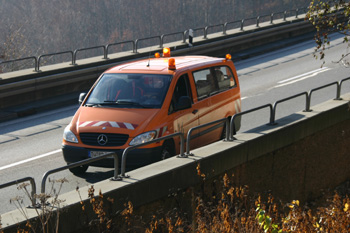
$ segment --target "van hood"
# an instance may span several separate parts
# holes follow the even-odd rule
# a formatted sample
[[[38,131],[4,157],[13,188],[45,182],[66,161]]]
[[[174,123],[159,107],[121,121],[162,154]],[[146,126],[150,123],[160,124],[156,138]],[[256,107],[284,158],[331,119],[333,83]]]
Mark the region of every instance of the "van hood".
[[[145,128],[152,119],[159,111],[159,109],[144,109],[110,108],[83,107],[82,107],[77,111],[76,128],[77,132],[81,133],[88,132],[120,133],[125,134],[134,135],[144,131]]]

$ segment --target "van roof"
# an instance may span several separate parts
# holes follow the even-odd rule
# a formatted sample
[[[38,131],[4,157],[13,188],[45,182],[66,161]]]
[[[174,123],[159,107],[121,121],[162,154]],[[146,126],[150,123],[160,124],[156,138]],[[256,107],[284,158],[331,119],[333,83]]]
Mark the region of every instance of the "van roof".
[[[208,65],[215,64],[224,60],[223,58],[218,58],[206,56],[177,56],[179,57],[167,57],[144,59],[140,60],[126,63],[118,65],[109,69],[104,73],[131,73],[129,72],[138,73],[164,73],[168,74],[173,71],[168,69],[168,60],[171,58],[175,59],[176,70],[180,70],[188,68],[194,68],[198,66]]]

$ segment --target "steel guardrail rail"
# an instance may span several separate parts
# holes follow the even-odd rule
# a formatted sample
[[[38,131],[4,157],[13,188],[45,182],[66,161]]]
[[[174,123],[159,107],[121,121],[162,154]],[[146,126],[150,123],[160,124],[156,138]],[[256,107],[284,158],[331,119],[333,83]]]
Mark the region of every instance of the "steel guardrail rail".
[[[38,72],[37,68],[38,66],[38,58],[34,56],[30,56],[30,57],[21,58],[12,60],[5,61],[1,61],[0,64],[0,65],[4,64],[17,62],[21,61],[30,60],[34,60],[34,69],[35,69],[34,71]]]
[[[17,185],[26,181],[30,181],[32,192],[31,190],[31,194],[30,198],[32,203],[33,208],[34,207],[36,206],[36,200],[35,196],[36,192],[36,186],[35,181],[33,177],[25,177],[20,179],[8,182],[4,184],[0,184],[0,189],[2,189],[13,185]]]
[[[73,58],[72,65],[77,65],[76,63],[76,59],[77,53],[81,51],[85,51],[95,49],[102,48],[103,50],[103,55],[104,53],[103,58],[105,58],[107,56],[106,51],[106,46],[102,45],[98,46],[95,46],[86,48],[76,49],[73,53]]]
[[[35,56],[28,57],[16,59],[5,61],[1,61],[0,64],[1,65],[9,63],[13,63],[25,60],[31,59],[35,60],[34,68],[36,72],[40,72],[39,68],[38,59],[42,57],[59,55],[63,53],[73,53],[72,65],[76,65],[76,56],[78,52],[88,50],[100,48],[104,49],[103,50],[103,59],[108,59],[108,48],[111,46],[126,43],[132,43],[133,47],[132,52],[136,54],[138,49],[138,45],[140,41],[154,39],[159,39],[159,43],[158,45],[161,49],[163,46],[165,36],[175,35],[181,33],[183,38],[182,37],[183,43],[186,43],[186,39],[185,37],[189,30],[187,29],[182,32],[178,32],[143,38],[132,40],[125,41],[103,45],[78,49],[71,51],[60,52],[41,55],[37,57]],[[231,22],[226,22],[221,24],[213,25],[209,25],[205,27],[196,28],[191,30],[196,31],[203,31],[203,35],[204,39],[208,39],[208,29],[220,26],[222,29],[222,34],[225,35],[227,34],[227,25],[235,23],[240,22],[240,29],[242,32],[245,26],[249,26],[255,24],[243,25],[248,20],[255,20],[256,27],[259,27],[260,19],[263,17],[270,16],[270,23],[272,24],[275,19],[275,15],[283,14],[283,18],[285,22],[286,21],[288,13],[296,11],[295,17],[298,18],[300,10],[307,11],[305,10],[309,8],[299,8],[297,9],[287,10],[283,12],[272,13],[269,15],[264,15],[240,20]]]
[[[112,154],[114,158],[114,177],[110,179],[115,180],[119,180],[118,174],[118,170],[119,166],[118,157],[117,153],[113,152],[111,152],[104,155],[93,158],[86,159],[78,162],[72,163],[68,165],[54,169],[48,171],[43,175],[41,185],[41,193],[45,193],[46,181],[47,177],[51,174],[59,172],[67,169],[76,167],[92,163],[97,161],[111,156]]]
[[[171,134],[160,138],[154,139],[148,142],[142,143],[134,146],[130,146],[126,148],[123,152],[122,156],[121,173],[120,177],[127,177],[126,173],[125,175],[126,165],[126,160],[128,152],[135,149],[139,147],[145,146],[151,144],[161,141],[179,136],[180,138],[180,154],[177,156],[180,158],[184,158],[188,157],[184,154],[184,137],[183,133],[178,132],[178,133]]]
[[[240,116],[269,107],[270,109],[270,121],[268,125],[273,125],[277,124],[275,120],[276,110],[279,103],[285,102],[292,99],[305,95],[306,98],[305,103],[305,109],[302,111],[308,112],[312,111],[311,106],[311,101],[312,93],[330,86],[336,85],[337,89],[336,90],[336,98],[333,100],[342,100],[340,96],[341,94],[341,88],[343,83],[350,80],[350,76],[337,82],[333,82],[316,88],[312,89],[308,92],[304,92],[300,93],[294,95],[277,101],[272,105],[273,104],[268,104],[264,105],[244,111],[236,114],[231,118],[230,125],[230,141],[234,140],[233,136],[237,133],[235,128],[234,121],[238,116]]]
[[[162,34],[160,38],[161,38],[160,44],[159,47],[162,48],[163,48],[164,40],[165,37],[174,35],[178,35],[178,34],[182,35],[182,43],[186,43],[186,38],[187,30],[184,31],[171,33],[166,34]]]
[[[186,156],[193,155],[190,152],[190,141],[192,132],[201,128],[206,127],[211,125],[220,123],[225,121],[226,122],[225,126],[226,128],[225,139],[228,140],[229,138],[229,134],[228,130],[229,124],[230,123],[229,118],[224,118],[204,124],[194,127],[190,128],[187,134],[186,145]]]
[[[153,36],[151,37],[150,37],[138,39],[135,40],[135,49],[134,53],[137,53],[138,47],[138,43],[141,41],[154,39],[158,39],[159,41],[159,45],[158,45],[161,49],[161,42],[162,44],[161,36]]]
[[[41,55],[38,57],[38,59],[37,65],[35,69],[37,72],[40,72],[40,62],[43,57],[54,56],[58,55],[67,54],[67,53],[71,54],[71,63],[72,65],[74,61],[73,52],[71,51],[65,51],[61,52],[49,54]]]
[[[131,40],[127,41],[119,42],[116,43],[108,44],[106,46],[106,51],[105,49],[106,53],[104,55],[104,59],[108,59],[108,52],[110,47],[113,46],[119,45],[121,44],[132,43],[132,51],[135,52],[135,41]]]
[[[237,134],[236,133],[236,131],[234,121],[237,117],[242,116],[249,113],[253,112],[269,107],[270,109],[270,122],[268,123],[272,124],[272,117],[271,119],[272,113],[272,104],[268,104],[264,105],[254,108],[234,114],[231,119],[230,124],[230,137],[228,141],[230,141],[234,140],[233,135]]]

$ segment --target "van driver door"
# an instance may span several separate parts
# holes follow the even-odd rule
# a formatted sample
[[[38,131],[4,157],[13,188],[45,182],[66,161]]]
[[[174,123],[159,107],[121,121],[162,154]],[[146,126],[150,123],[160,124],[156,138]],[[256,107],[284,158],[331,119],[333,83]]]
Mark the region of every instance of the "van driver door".
[[[192,128],[198,126],[199,122],[198,115],[198,111],[193,104],[193,98],[190,85],[189,79],[187,74],[183,74],[185,75],[180,76],[176,84],[173,94],[172,100],[169,109],[169,114],[173,120],[174,132],[180,132],[184,133],[185,139],[187,141],[187,132]],[[187,107],[183,109],[177,109],[181,98],[183,99],[183,97],[189,97],[191,104]],[[191,134],[190,147],[191,149],[196,148],[198,144],[198,136],[196,136],[196,132],[193,132],[192,136]]]

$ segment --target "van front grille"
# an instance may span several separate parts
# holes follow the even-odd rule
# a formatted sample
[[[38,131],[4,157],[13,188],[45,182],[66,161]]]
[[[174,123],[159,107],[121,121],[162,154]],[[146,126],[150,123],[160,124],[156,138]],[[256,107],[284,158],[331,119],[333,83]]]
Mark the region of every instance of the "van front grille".
[[[127,141],[129,137],[129,135],[125,134],[117,134],[97,133],[80,133],[80,138],[83,143],[87,145],[96,146],[104,146],[108,147],[115,146],[120,146],[124,145]]]

